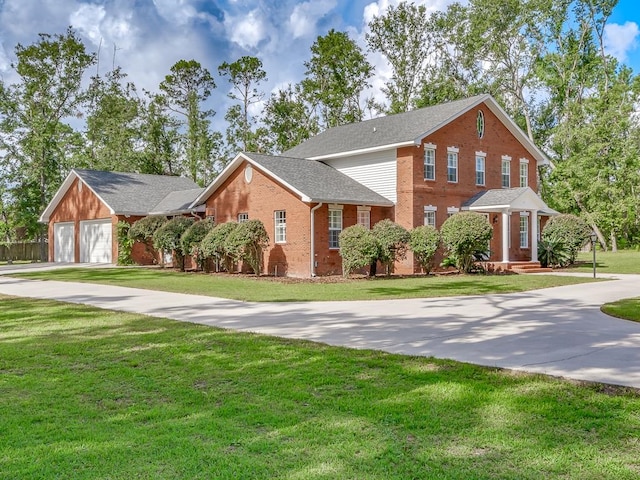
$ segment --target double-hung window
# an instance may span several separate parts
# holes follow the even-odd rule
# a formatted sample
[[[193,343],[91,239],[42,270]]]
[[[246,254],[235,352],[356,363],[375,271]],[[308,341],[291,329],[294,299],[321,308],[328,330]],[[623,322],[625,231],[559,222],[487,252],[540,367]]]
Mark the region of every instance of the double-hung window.
[[[435,180],[435,145],[427,144],[424,151],[424,180]]]
[[[429,225],[435,228],[436,226],[436,215],[437,207],[431,206],[433,205],[427,205],[429,206],[424,206],[424,225]]]
[[[458,155],[459,149],[454,147],[449,147],[447,157],[447,181],[453,183],[458,183]]]
[[[529,216],[523,211],[520,215],[520,248],[529,248]]]
[[[476,180],[476,185],[482,186],[485,185],[485,163],[486,153],[482,152],[476,152],[476,157],[475,161],[476,165],[476,174],[475,176]]]
[[[342,230],[342,209],[336,209],[329,208],[329,249],[339,249],[339,236]]]
[[[283,210],[279,211],[274,211],[274,223],[275,239],[275,243],[286,243],[286,211]]]
[[[362,226],[368,229],[370,229],[370,207],[358,207],[357,214],[357,224]]]
[[[528,160],[523,158],[524,159],[520,159],[519,169],[520,187],[524,187],[528,186],[528,170],[529,164]]]
[[[502,156],[502,165],[501,169],[502,173],[502,188],[510,188],[510,175],[511,171],[510,167],[511,161],[511,157],[507,156]]]

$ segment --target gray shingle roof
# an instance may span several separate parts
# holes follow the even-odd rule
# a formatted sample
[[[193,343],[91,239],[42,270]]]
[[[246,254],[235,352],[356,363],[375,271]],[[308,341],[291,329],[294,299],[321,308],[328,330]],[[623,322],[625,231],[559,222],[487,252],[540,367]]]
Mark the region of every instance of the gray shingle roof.
[[[476,194],[463,203],[462,207],[486,207],[500,205],[509,205],[518,198],[526,191],[528,190],[528,187],[517,187],[519,188],[485,190]]]
[[[328,129],[287,151],[282,154],[290,157],[311,158],[323,156],[408,142],[412,142],[441,125],[448,123],[451,119],[489,98],[489,95],[486,94],[402,113],[345,125]]]
[[[192,195],[191,201],[197,197],[195,191],[199,186],[190,179],[182,177],[158,175],[100,171],[93,170],[75,169],[76,174],[117,214],[147,214],[152,211],[159,211],[155,206],[162,205],[166,207],[180,207],[186,203],[186,196]],[[179,195],[167,197],[174,192],[184,192]],[[167,208],[163,211],[179,210],[179,208]],[[187,190],[191,193],[183,193]]]
[[[376,205],[394,205],[391,201],[335,169],[322,162],[311,160],[281,156],[275,156],[250,153],[244,153],[243,155],[262,167],[276,177],[302,194],[308,197],[307,201],[320,202],[331,202],[349,204]]]
[[[150,213],[155,214],[167,212],[181,212],[190,210],[190,206],[197,197],[201,194],[204,189],[202,188],[197,188],[195,189],[183,190],[172,192],[166,195],[166,197],[157,204]]]

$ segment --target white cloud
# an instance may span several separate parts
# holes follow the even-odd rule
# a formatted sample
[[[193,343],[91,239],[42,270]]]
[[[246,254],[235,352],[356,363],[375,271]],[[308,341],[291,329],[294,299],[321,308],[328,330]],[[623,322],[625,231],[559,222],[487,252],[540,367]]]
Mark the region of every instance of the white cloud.
[[[604,37],[604,43],[606,52],[622,62],[626,60],[629,52],[637,47],[637,39],[640,33],[640,30],[637,23],[628,21],[622,25],[613,23],[605,26]]]
[[[318,21],[336,7],[337,2],[334,0],[325,0],[323,1],[311,0],[295,6],[289,18],[289,25],[294,39],[302,37],[309,37],[315,35],[315,28]]]
[[[234,16],[226,15],[224,23],[227,34],[230,40],[243,48],[248,49],[256,48],[258,44],[269,38],[269,29],[265,23],[258,9],[253,9],[245,15]]]
[[[103,38],[103,36],[100,30],[100,25],[106,14],[104,7],[96,5],[84,4],[79,7],[76,11],[72,12],[69,16],[69,21],[71,25],[92,42],[96,46],[100,44]]]

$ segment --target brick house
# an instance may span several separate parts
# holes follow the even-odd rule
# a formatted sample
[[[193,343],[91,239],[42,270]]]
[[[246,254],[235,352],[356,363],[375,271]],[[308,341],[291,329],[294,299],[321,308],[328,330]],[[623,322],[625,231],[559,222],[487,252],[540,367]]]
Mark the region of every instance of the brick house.
[[[329,129],[278,156],[241,152],[207,188],[199,191],[191,184],[164,191],[153,205],[139,206],[128,215],[197,213],[215,219],[216,223],[257,219],[263,222],[271,240],[265,255],[263,273],[303,277],[341,273],[341,259],[338,247],[338,235],[344,228],[359,223],[369,227],[386,217],[409,229],[427,223],[439,228],[448,216],[464,209],[483,213],[495,230],[490,246],[492,267],[507,269],[517,262],[537,261],[537,242],[542,220],[556,212],[548,208],[538,195],[538,167],[549,163],[547,158],[489,95],[479,96]],[[55,224],[75,221],[76,231],[92,212],[68,210],[64,196],[73,193],[69,177],[41,218],[50,222],[50,258],[56,258],[58,238]],[[125,211],[114,206],[117,199],[101,202],[112,206],[100,214],[114,225]],[[418,269],[410,255],[396,266],[397,273],[413,273]],[[126,182],[122,178],[113,190],[119,192]],[[75,240],[76,252],[80,247],[80,240]]]
[[[48,223],[49,250],[48,257],[51,262],[116,263],[118,256],[116,226],[120,220],[130,223],[150,214],[160,214],[170,216],[191,213],[190,203],[203,191],[192,180],[181,177],[73,169],[69,174],[41,216],[39,221]],[[142,264],[153,263],[154,259],[143,245],[137,243],[131,255],[135,261]]]

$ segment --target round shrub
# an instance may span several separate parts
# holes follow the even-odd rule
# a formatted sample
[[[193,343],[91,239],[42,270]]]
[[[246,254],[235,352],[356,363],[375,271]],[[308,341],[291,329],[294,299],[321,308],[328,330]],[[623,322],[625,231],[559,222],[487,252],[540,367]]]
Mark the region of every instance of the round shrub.
[[[342,263],[343,275],[347,276],[353,271],[370,265],[377,260],[379,248],[376,239],[370,230],[361,225],[357,224],[346,228],[340,233],[339,238],[340,254],[342,258]]]
[[[414,259],[422,268],[428,274],[433,267],[433,260],[440,244],[440,234],[436,228],[430,225],[424,225],[414,228],[410,233],[410,239],[409,244],[410,248],[414,254]]]
[[[542,267],[561,267],[569,265],[570,261],[570,255],[564,244],[561,243],[542,239],[538,245],[538,259]]]
[[[227,222],[215,226],[203,239],[200,244],[201,253],[205,259],[213,259],[219,269],[222,266],[228,273],[233,270],[234,259],[231,253],[226,250],[227,239],[239,224],[234,222]]]
[[[391,273],[394,262],[405,258],[410,237],[409,232],[403,227],[388,219],[384,219],[374,225],[372,233],[378,244],[378,260],[385,266],[387,275]]]
[[[200,243],[209,232],[213,229],[215,225],[213,221],[209,219],[194,222],[184,233],[180,239],[182,251],[186,254],[191,255],[201,269],[203,268],[205,259],[203,255],[200,254]]]
[[[153,242],[154,248],[168,252],[174,252],[179,268],[184,271],[184,257],[185,253],[182,249],[181,238],[184,233],[195,221],[193,217],[189,217],[179,216],[169,220],[156,230],[153,237]]]
[[[541,239],[556,244],[560,244],[569,256],[569,263],[574,263],[579,250],[583,247],[588,240],[591,232],[589,225],[581,218],[575,215],[569,214],[561,214],[550,218],[542,230]]]
[[[163,216],[148,216],[134,222],[128,232],[129,238],[135,241],[142,242],[147,242],[153,239],[154,234],[158,228],[167,222],[167,218]]]
[[[471,271],[477,256],[481,254],[486,254],[488,247],[488,243],[492,237],[493,231],[492,227],[487,220],[485,216],[474,212],[461,212],[455,214],[447,219],[443,224],[441,228],[441,237],[444,245],[449,255],[455,259],[457,268],[467,274]]]
[[[256,275],[260,275],[262,268],[263,251],[268,246],[269,238],[263,223],[259,220],[248,220],[237,225],[227,238],[225,246],[226,251],[237,261],[242,261],[248,264]]]

